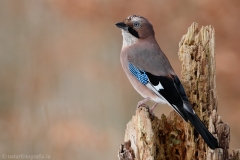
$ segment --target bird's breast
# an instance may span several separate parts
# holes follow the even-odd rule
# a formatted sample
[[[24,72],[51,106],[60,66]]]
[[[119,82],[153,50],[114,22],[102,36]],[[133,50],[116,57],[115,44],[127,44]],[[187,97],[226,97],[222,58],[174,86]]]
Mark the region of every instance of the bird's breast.
[[[140,82],[139,81],[129,70],[128,65],[129,65],[128,56],[127,58],[128,52],[126,50],[122,50],[120,57],[121,62],[123,69],[127,76],[130,82],[134,88],[141,96],[145,98],[149,97],[152,100],[159,103],[163,103],[162,99],[161,99],[151,90],[145,85]]]

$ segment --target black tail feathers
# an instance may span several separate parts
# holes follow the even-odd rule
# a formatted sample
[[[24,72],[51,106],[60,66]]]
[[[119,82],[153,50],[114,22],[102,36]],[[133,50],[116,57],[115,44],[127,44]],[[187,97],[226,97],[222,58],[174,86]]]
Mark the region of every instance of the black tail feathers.
[[[202,137],[207,144],[211,149],[219,148],[218,142],[216,138],[210,133],[203,123],[196,114],[188,113],[190,112],[186,111],[186,115],[188,119],[193,125],[198,132]]]

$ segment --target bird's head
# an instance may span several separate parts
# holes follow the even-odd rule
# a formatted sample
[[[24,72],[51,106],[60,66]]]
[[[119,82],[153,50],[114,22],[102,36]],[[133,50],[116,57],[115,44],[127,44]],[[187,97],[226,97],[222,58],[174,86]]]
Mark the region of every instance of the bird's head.
[[[151,24],[147,19],[141,16],[135,15],[131,15],[121,22],[116,23],[115,25],[119,28],[121,28],[123,32],[123,37],[125,33],[126,34],[130,34],[134,37],[138,39],[144,39],[150,36],[154,36],[153,26]]]

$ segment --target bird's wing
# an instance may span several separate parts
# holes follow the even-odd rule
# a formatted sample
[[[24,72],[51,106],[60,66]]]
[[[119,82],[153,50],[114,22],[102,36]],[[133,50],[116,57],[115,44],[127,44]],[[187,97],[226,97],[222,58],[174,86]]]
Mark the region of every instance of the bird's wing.
[[[176,75],[166,76],[156,76],[142,69],[137,67],[133,64],[130,61],[128,67],[130,72],[138,79],[138,81],[145,85],[161,98],[166,100],[174,109],[175,111],[187,121],[188,120],[185,114],[183,106],[183,100],[188,101],[187,97],[181,83]]]

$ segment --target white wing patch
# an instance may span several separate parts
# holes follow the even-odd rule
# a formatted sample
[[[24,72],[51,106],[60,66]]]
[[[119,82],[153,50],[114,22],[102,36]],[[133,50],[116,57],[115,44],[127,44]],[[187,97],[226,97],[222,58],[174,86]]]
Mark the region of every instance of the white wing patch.
[[[167,103],[171,106],[171,104],[169,104],[169,102],[158,92],[154,86],[155,85],[150,84],[152,83],[147,83],[146,86],[151,90],[161,99]]]
[[[154,88],[158,91],[162,89],[164,89],[160,82],[159,83],[156,87],[155,85]]]

